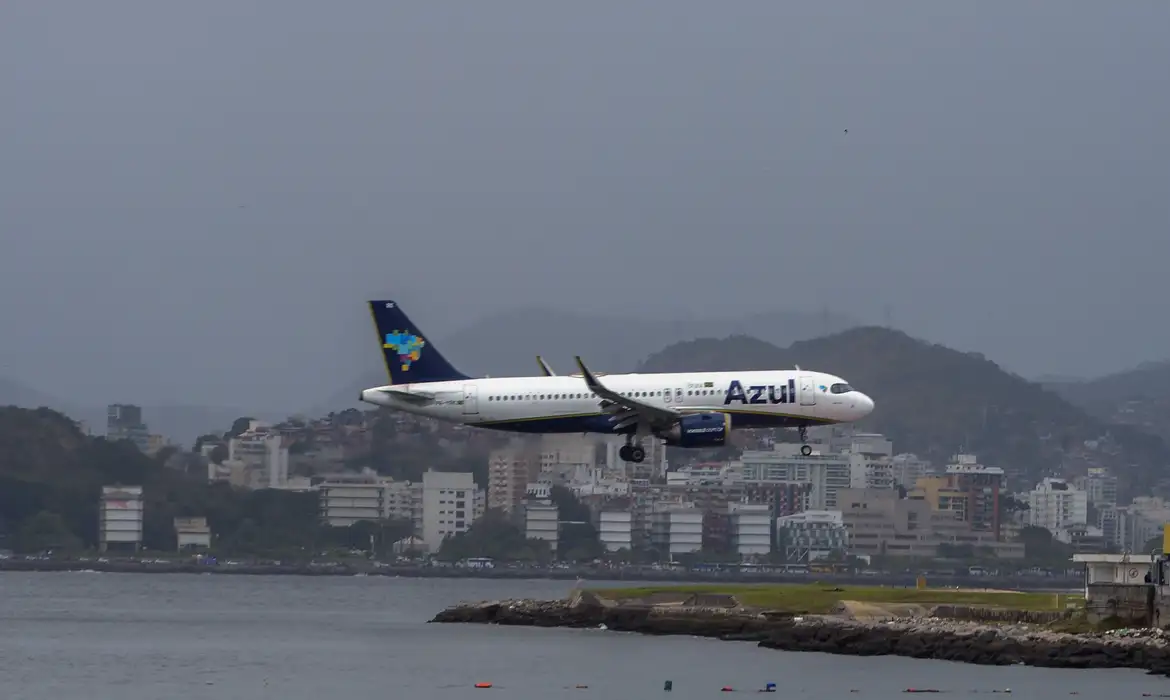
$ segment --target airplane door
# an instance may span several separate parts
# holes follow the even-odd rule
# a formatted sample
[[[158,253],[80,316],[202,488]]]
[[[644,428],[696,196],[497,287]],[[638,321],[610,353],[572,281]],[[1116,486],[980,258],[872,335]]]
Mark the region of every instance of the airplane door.
[[[801,376],[799,380],[800,400],[800,404],[804,406],[812,406],[816,404],[816,395],[814,383],[814,378],[810,376]]]
[[[672,402],[672,390],[669,388],[665,388],[662,393],[663,393],[664,402],[668,404]]]
[[[478,403],[477,386],[470,384],[465,384],[463,391],[463,415],[473,415],[478,414]]]

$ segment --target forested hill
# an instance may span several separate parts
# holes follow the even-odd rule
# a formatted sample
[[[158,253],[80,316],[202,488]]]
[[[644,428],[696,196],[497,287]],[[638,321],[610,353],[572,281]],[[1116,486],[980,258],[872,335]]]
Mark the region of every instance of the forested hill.
[[[162,466],[162,460],[148,457],[127,441],[113,442],[84,435],[70,418],[48,409],[0,408],[0,547],[32,552],[50,549],[75,550],[97,546],[101,486],[106,485],[142,485],[145,493],[144,546],[157,551],[175,550],[174,517],[206,515],[223,551],[279,550],[317,541],[317,496],[271,490],[247,492],[236,491],[226,484],[208,484],[205,473],[188,474]]]
[[[1105,420],[1131,425],[1170,441],[1170,361],[1146,363],[1133,369],[1086,381],[1053,381],[1046,384],[1049,388],[1088,412]]]
[[[878,327],[862,327],[780,348],[751,337],[710,338],[675,344],[646,359],[640,371],[661,372],[803,368],[837,374],[875,399],[876,411],[858,426],[887,434],[900,452],[913,452],[941,464],[959,450],[976,453],[984,463],[999,465],[1030,480],[1097,461],[1121,466],[1123,480],[1141,489],[1153,484],[1170,464],[1170,451],[1162,441],[1125,426],[1111,426],[1037,384],[1003,370],[983,356],[917,340],[901,332]],[[1105,438],[1092,450],[1083,442]]]

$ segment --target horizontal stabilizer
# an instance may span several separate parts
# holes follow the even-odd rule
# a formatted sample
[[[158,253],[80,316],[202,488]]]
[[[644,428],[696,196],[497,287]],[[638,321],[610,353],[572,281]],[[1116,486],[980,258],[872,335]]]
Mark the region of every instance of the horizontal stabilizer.
[[[377,390],[394,398],[418,405],[424,405],[433,402],[435,398],[433,394],[422,392],[409,392],[395,389],[383,388]]]

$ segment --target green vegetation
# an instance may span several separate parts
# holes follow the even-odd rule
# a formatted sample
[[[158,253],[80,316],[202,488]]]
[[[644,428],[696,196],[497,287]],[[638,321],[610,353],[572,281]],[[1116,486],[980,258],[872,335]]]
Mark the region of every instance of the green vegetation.
[[[784,349],[744,336],[677,343],[648,358],[639,371],[654,372],[741,370],[799,366],[838,373],[855,386],[876,398],[877,409],[861,426],[889,435],[899,451],[913,452],[936,463],[945,463],[960,445],[989,464],[1018,466],[1027,470],[1025,477],[1032,482],[1088,449],[1084,441],[1108,438],[1099,448],[1118,464],[1133,465],[1120,475],[1126,487],[1147,490],[1170,460],[1170,449],[1161,439],[1126,426],[1107,425],[1058,395],[1003,370],[977,353],[965,353],[920,341],[898,331],[867,326],[796,344]]]
[[[208,484],[202,474],[189,475],[163,466],[161,459],[148,458],[127,442],[113,442],[84,435],[68,417],[47,409],[29,410],[6,406],[0,409],[0,548],[33,553],[51,549],[66,552],[93,549],[98,545],[100,487],[107,485],[140,485],[144,487],[144,548],[154,552],[173,552],[176,548],[174,517],[206,516],[214,536],[213,549],[220,554],[306,560],[324,550],[369,548],[372,536],[375,548],[384,550],[411,531],[409,522],[363,523],[347,528],[333,528],[320,525],[318,494],[270,490],[252,491],[234,488],[224,483]]]
[[[926,589],[879,587],[835,587],[829,584],[787,584],[741,585],[723,585],[656,586],[612,589],[594,589],[594,593],[611,600],[642,599],[653,594],[666,594],[675,593],[692,594],[733,595],[742,605],[794,613],[821,614],[830,613],[840,601],[855,601],[864,603],[898,605],[933,605],[948,604],[1039,611],[1065,610],[1068,604],[1081,598],[1075,595],[1044,593],[1021,593],[1001,591],[980,591],[945,589]]]

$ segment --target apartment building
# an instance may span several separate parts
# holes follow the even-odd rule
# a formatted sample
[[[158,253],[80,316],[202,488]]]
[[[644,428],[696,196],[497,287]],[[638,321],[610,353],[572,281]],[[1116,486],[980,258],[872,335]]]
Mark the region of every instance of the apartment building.
[[[702,551],[703,539],[703,512],[689,504],[662,504],[654,507],[649,514],[650,547],[673,561],[678,555]]]
[[[778,550],[784,552],[786,562],[792,564],[805,564],[838,555],[844,555],[849,549],[849,532],[840,511],[807,511],[800,513],[781,517],[776,520]]]
[[[437,552],[446,537],[467,531],[482,512],[486,499],[475,483],[473,474],[462,472],[438,472],[430,470],[423,474],[422,487],[422,520],[421,537],[429,552]]]
[[[1064,479],[1046,478],[1028,494],[1029,511],[1028,516],[1029,524],[1034,527],[1041,527],[1054,534],[1070,526],[1086,526],[1088,519],[1088,492],[1075,488]]]
[[[731,550],[744,559],[751,559],[764,557],[771,553],[773,541],[773,520],[771,507],[765,504],[731,503],[728,507],[728,527]]]
[[[606,551],[612,552],[623,550],[629,551],[633,549],[633,513],[628,509],[620,510],[601,510],[598,517],[598,528],[599,538]]]
[[[847,489],[840,492],[842,519],[849,532],[850,554],[931,558],[938,556],[940,545],[960,546],[968,545],[1002,558],[1021,558],[1024,553],[1022,544],[997,542],[994,533],[974,530],[952,512],[934,510],[925,499],[900,498],[898,492],[884,489]]]
[[[800,446],[792,443],[778,443],[769,451],[744,451],[735,466],[740,472],[745,485],[771,485],[792,484],[807,487],[801,490],[801,502],[794,508],[795,512],[806,510],[837,510],[839,490],[851,488],[853,468],[849,454],[813,454],[805,457],[799,453]]]
[[[488,508],[497,509],[509,514],[518,514],[525,500],[530,483],[536,482],[541,472],[541,453],[535,449],[527,448],[518,442],[509,447],[490,452],[488,468],[489,478],[487,498]]]
[[[550,501],[530,500],[524,504],[525,531],[527,539],[543,540],[549,543],[550,550],[555,557],[558,550],[559,532],[559,508]]]

